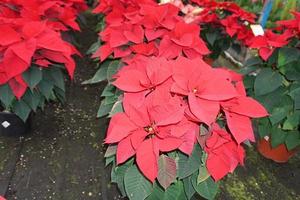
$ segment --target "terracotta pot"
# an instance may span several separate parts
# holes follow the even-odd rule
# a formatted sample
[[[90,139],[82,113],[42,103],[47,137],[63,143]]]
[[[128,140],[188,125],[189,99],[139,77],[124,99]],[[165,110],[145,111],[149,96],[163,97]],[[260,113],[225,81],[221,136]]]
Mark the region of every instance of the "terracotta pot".
[[[281,144],[278,146],[274,148],[272,148],[270,140],[262,139],[258,142],[257,147],[257,148],[261,155],[278,163],[284,163],[288,162],[289,159],[296,154],[299,150],[288,150],[285,144]]]

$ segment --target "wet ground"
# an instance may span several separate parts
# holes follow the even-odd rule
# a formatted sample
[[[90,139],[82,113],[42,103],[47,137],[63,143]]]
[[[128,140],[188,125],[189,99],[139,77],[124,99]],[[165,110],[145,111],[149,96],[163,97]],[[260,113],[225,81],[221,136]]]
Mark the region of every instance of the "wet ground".
[[[64,106],[57,104],[49,105],[44,112],[39,112],[33,116],[32,131],[27,135],[21,138],[0,136],[0,194],[6,194],[8,199],[33,200],[53,199],[58,200],[106,200],[121,199],[115,186],[110,184],[110,170],[104,167],[103,153],[104,149],[102,143],[107,125],[107,120],[94,118],[100,103],[101,84],[93,86],[82,86],[81,82],[91,77],[95,71],[95,66],[87,59],[78,59],[78,66],[75,78],[68,86],[67,102]],[[276,164],[261,157],[253,148],[249,148],[245,167],[239,167],[234,174],[229,175],[220,185],[221,190],[217,197],[220,200],[300,200],[300,156],[296,157],[286,164]],[[81,51],[85,52],[90,45],[96,40],[96,35],[92,30],[92,25],[87,28],[76,36]],[[91,23],[94,22],[90,17],[86,22]]]

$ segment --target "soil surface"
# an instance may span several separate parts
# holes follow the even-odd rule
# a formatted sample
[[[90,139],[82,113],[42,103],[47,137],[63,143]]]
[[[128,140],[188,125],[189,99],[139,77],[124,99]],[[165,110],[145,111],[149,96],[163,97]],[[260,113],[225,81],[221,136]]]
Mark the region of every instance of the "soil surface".
[[[82,59],[77,59],[78,63],[76,74],[74,79],[67,88],[67,101],[65,105],[51,104],[42,112],[40,111],[33,116],[31,132],[23,137],[6,137],[0,136],[0,195],[6,195],[8,200],[18,199],[23,200],[51,200],[87,200],[91,199],[100,200],[122,199],[115,186],[110,184],[110,169],[104,167],[104,147],[102,143],[108,123],[107,119],[96,119],[96,115],[100,102],[100,95],[104,85],[82,86],[81,82],[92,77],[96,70],[94,65],[87,56]],[[247,149],[247,158],[245,167],[240,167],[232,174],[225,178],[220,184],[221,190],[218,195],[218,200],[300,200],[300,159],[299,155],[292,159],[286,164],[277,164],[262,157],[257,153],[253,146]],[[81,33],[77,33],[75,38],[83,55],[98,36],[93,31],[94,20],[91,16],[87,16],[87,24]]]

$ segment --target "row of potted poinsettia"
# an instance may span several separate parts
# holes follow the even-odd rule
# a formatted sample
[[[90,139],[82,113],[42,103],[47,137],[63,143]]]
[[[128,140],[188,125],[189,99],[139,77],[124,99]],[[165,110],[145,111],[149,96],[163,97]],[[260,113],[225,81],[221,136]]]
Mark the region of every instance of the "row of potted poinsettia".
[[[80,30],[76,22],[77,15],[87,8],[84,0],[69,0],[65,1],[57,0],[37,0],[27,1],[5,0],[0,2],[0,101],[0,111],[4,111],[6,116],[1,117],[2,128],[7,129],[12,124],[6,120],[11,118],[7,112],[12,112],[19,116],[23,121],[27,120],[31,112],[43,107],[46,102],[64,99],[65,89],[64,71],[66,70],[72,79],[75,68],[75,63],[72,56],[79,54],[73,45],[63,39],[63,33],[72,30]]]
[[[245,151],[243,145],[255,139],[250,118],[268,117],[262,120],[270,120],[272,111],[266,106],[268,111],[255,100],[247,95],[247,91],[252,96],[250,80],[259,78],[266,82],[267,77],[246,75],[245,85],[242,75],[224,67],[212,67],[204,61],[217,58],[236,41],[251,48],[258,48],[261,56],[265,61],[273,48],[266,38],[275,34],[269,31],[263,36],[255,36],[249,25],[255,24],[256,16],[245,11],[232,2],[199,1],[193,0],[184,4],[180,1],[163,2],[159,4],[151,0],[136,1],[138,0],[124,1],[105,0],[100,2],[93,12],[105,15],[105,27],[99,34],[100,40],[92,46],[93,56],[99,63],[100,68],[92,79],[84,83],[94,83],[107,80],[107,85],[102,94],[103,99],[97,117],[107,116],[111,118],[105,141],[109,145],[105,155],[107,164],[113,164],[111,178],[118,186],[122,195],[132,199],[190,199],[197,194],[211,200],[217,195],[218,181],[236,168],[238,164],[244,164]],[[260,74],[265,70],[271,70],[275,68],[267,68],[268,63],[256,57],[251,59],[243,70],[244,74],[248,74],[255,64],[266,68],[256,72]],[[257,82],[255,90],[267,91],[270,84]]]

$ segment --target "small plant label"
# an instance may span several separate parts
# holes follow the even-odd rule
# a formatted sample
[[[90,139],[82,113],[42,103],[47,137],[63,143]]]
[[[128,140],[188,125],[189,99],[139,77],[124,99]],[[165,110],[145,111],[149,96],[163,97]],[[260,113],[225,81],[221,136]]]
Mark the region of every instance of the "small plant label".
[[[4,121],[1,125],[5,128],[7,128],[11,125],[8,121]]]
[[[259,35],[263,36],[264,35],[264,31],[261,25],[257,24],[252,24],[254,25],[250,25],[252,31],[255,36],[261,36]]]

